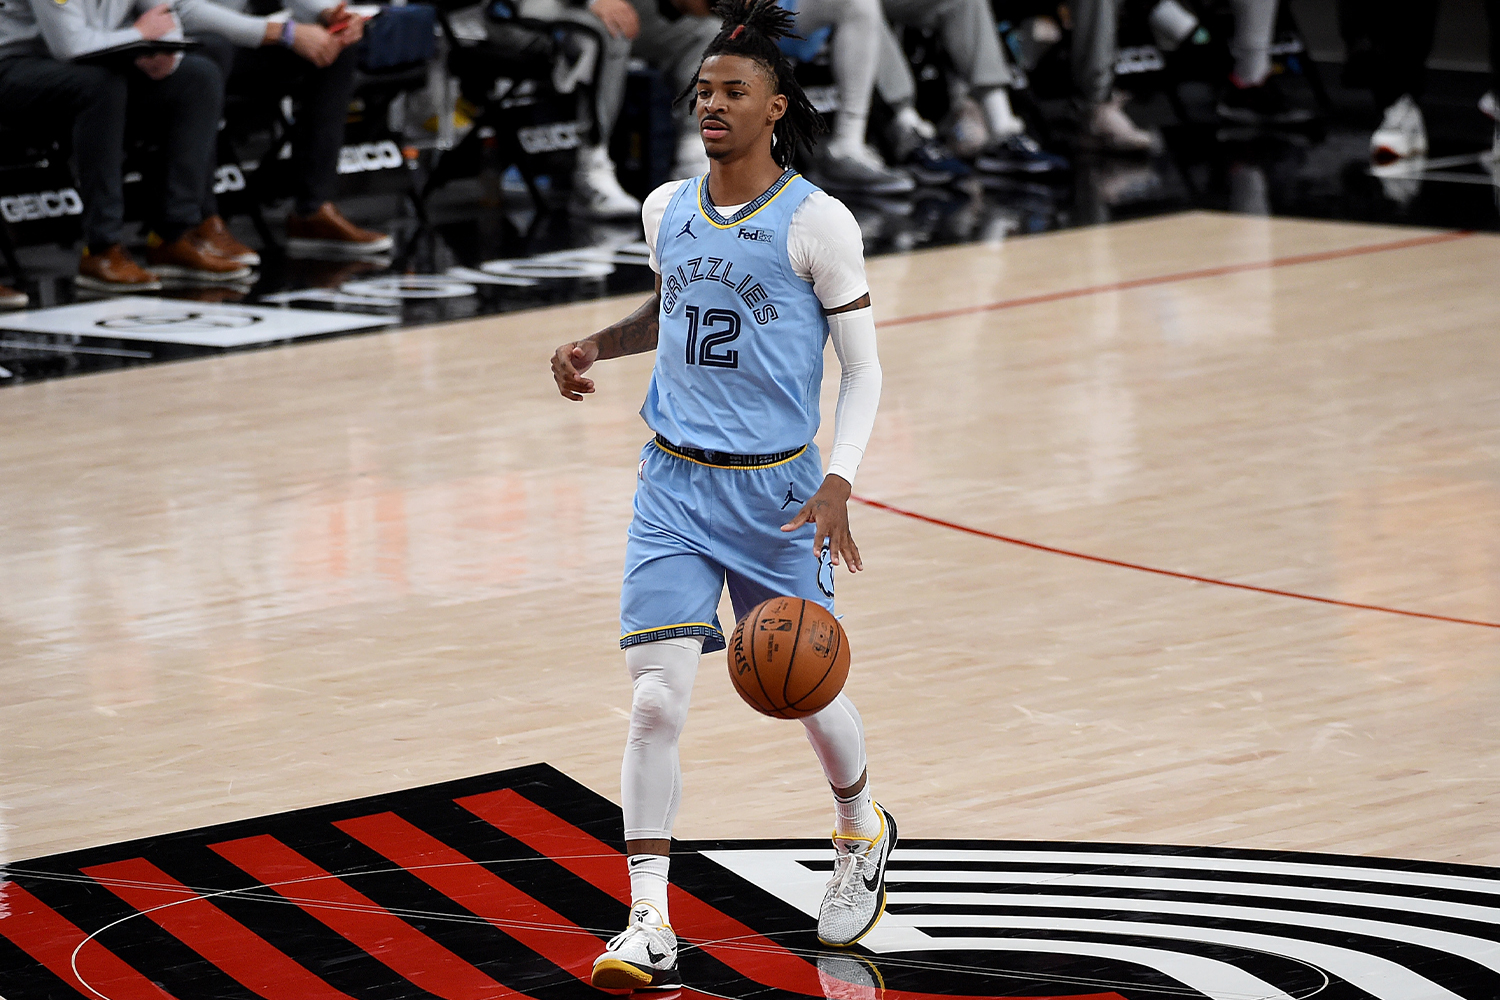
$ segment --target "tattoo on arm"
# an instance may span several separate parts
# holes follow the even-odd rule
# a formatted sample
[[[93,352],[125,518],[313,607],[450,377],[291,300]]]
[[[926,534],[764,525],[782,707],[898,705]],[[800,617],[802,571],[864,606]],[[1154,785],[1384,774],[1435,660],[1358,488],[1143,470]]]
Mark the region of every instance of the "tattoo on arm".
[[[599,359],[605,359],[647,352],[656,349],[659,332],[660,290],[627,317],[592,336],[599,348]]]
[[[832,315],[840,313],[853,311],[871,306],[872,302],[868,292],[856,300],[833,309],[824,309],[825,315]]]

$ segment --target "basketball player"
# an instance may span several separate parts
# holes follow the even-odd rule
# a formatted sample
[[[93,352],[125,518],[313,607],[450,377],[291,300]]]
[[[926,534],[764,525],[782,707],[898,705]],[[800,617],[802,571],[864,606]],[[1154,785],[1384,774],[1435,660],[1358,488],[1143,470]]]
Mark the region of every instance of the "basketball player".
[[[737,618],[768,597],[790,594],[833,608],[833,567],[863,568],[846,515],[852,481],[872,427],[881,381],[859,229],[848,209],[788,168],[798,145],[810,141],[822,125],[775,43],[790,30],[791,17],[771,0],[724,0],[722,29],[706,51],[694,89],[696,117],[710,165],[707,175],[658,187],[644,202],[643,217],[658,292],[630,316],[584,340],[558,347],[551,364],[560,393],[575,402],[595,389],[586,373],[597,360],[656,350],[656,363],[641,414],[657,437],[642,452],[622,590],[621,643],[633,684],[632,716],[622,770],[622,799],[633,902],[627,928],[610,941],[592,969],[593,985],[606,990],[668,989],[681,983],[668,908],[668,848],[682,783],[677,749],[701,652],[725,648],[715,609],[727,581]],[[898,833],[889,813],[870,799],[862,722],[844,694],[802,723],[835,795],[834,872],[822,904],[817,931],[824,944],[847,947],[871,930],[884,908],[886,863]],[[843,369],[828,475],[824,477],[816,445],[824,345],[831,338]]]

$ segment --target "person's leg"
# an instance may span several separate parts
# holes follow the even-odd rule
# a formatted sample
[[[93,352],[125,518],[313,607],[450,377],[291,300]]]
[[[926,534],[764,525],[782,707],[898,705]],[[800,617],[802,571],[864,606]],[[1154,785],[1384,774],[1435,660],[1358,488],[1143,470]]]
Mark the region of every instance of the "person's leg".
[[[780,506],[788,492],[799,497],[811,497],[823,480],[821,460],[816,448],[811,446],[796,459],[763,469],[723,471],[718,477],[714,556],[723,566],[737,621],[769,597],[786,595],[803,598],[833,612],[834,568],[825,554],[815,555],[812,545],[816,530],[810,523],[791,533],[779,530],[791,514]],[[883,908],[885,867],[897,837],[890,812],[872,803],[867,772],[864,727],[849,695],[842,693],[827,706],[801,721],[834,797],[834,877],[829,883],[819,915],[819,938],[824,944],[843,947],[856,941],[873,927]]]
[[[218,66],[208,58],[195,54],[187,54],[172,74],[157,82],[135,73],[130,79],[132,110],[155,121],[162,140],[166,168],[161,200],[149,221],[165,243],[172,243],[202,220],[203,188],[213,171],[218,127],[222,111],[224,86]]]
[[[1073,19],[1072,67],[1077,100],[1080,108],[1084,141],[1102,149],[1131,153],[1147,152],[1155,146],[1152,135],[1135,124],[1124,110],[1125,95],[1114,92],[1119,7],[1122,0],[1077,0],[1071,7]]]
[[[878,0],[800,0],[796,17],[796,31],[805,38],[826,27],[835,27],[832,45],[832,69],[840,103],[821,164],[821,184],[834,191],[856,191],[872,194],[903,194],[915,189],[915,181],[907,173],[889,168],[865,141],[877,69],[883,50],[882,35],[889,33]]]
[[[700,652],[722,650],[726,644],[715,613],[724,582],[724,570],[699,550],[707,546],[706,470],[649,444],[644,448],[627,541],[624,578],[621,589],[621,643],[633,684],[630,727],[621,769],[621,797],[632,902],[628,928],[611,940],[592,968],[591,983],[604,990],[630,990],[679,984],[676,940],[670,926],[666,895],[671,831],[681,791],[678,742],[686,717]]]
[[[1264,82],[1270,72],[1270,51],[1278,4],[1276,0],[1232,0],[1235,25],[1230,47],[1234,62],[1233,74],[1235,83],[1240,86],[1254,86]]]
[[[632,0],[640,21],[640,31],[631,50],[633,56],[645,60],[663,72],[674,99],[673,115],[677,136],[677,150],[674,159],[673,177],[691,176],[707,171],[707,160],[698,131],[693,98],[681,96],[696,82],[704,51],[719,32],[720,21],[713,17],[685,15],[671,21],[663,16],[655,0]]]
[[[1088,106],[1097,106],[1108,101],[1113,89],[1117,42],[1117,23],[1119,0],[1077,0],[1072,6],[1073,31],[1071,60],[1074,82],[1078,98]]]
[[[233,74],[237,54],[239,50],[233,43],[218,34],[195,35],[193,40],[199,43],[197,53],[214,62],[218,67],[227,90],[227,83]],[[207,219],[218,216],[218,205],[213,191],[214,185],[214,172],[211,170],[205,179],[204,192],[200,204],[202,218]]]
[[[914,107],[916,96],[916,85],[910,66],[900,42],[891,24],[883,24],[879,40],[875,88],[884,102],[898,112],[904,108]],[[899,25],[903,22],[893,16],[892,21]],[[890,10],[890,4],[885,4],[886,10]]]
[[[580,214],[602,219],[629,219],[637,217],[640,211],[640,202],[621,188],[608,153],[608,143],[622,107],[632,42],[628,39],[611,35],[601,19],[587,9],[570,7],[561,0],[522,0],[519,11],[522,17],[584,25],[596,32],[602,43],[592,83],[598,130],[597,141],[590,142],[579,149],[573,182],[572,209]]]
[[[48,58],[23,56],[0,61],[0,106],[9,120],[54,120],[71,115],[74,150],[84,209],[82,223],[85,239],[92,252],[101,253],[120,242],[123,228],[123,153],[128,90],[125,76],[101,67],[66,63]]]
[[[1486,0],[1485,6],[1488,24],[1488,49],[1490,76],[1490,93],[1500,102],[1500,0]]]
[[[1367,0],[1369,6],[1366,24],[1370,37],[1370,88],[1376,103],[1382,110],[1382,124],[1371,134],[1371,158],[1382,163],[1407,157],[1425,155],[1428,145],[1425,122],[1419,103],[1426,87],[1426,62],[1433,46],[1437,9],[1437,0]]]
[[[572,7],[561,0],[522,0],[518,10],[521,16],[532,19],[579,24],[594,30],[602,41],[593,81],[594,107],[600,132],[599,144],[607,147],[622,106],[632,44],[630,39],[611,35],[601,19],[585,8]]]
[[[1389,108],[1405,94],[1419,102],[1425,92],[1427,79],[1426,64],[1433,46],[1437,13],[1437,0],[1369,0],[1369,25],[1375,62],[1371,87],[1373,97],[1380,108]]]
[[[841,150],[864,145],[876,75],[876,66],[881,50],[881,36],[886,27],[878,0],[802,0],[797,15],[798,32],[806,36],[826,26],[836,26],[832,48],[832,67],[840,102],[831,145]]]
[[[333,201],[337,192],[338,166],[345,133],[345,125],[356,86],[357,57],[355,49],[347,48],[328,67],[319,68],[287,50],[269,50],[266,66],[280,73],[296,102],[296,118],[292,129],[293,151],[292,169],[296,213],[305,216],[315,213],[325,204]]]

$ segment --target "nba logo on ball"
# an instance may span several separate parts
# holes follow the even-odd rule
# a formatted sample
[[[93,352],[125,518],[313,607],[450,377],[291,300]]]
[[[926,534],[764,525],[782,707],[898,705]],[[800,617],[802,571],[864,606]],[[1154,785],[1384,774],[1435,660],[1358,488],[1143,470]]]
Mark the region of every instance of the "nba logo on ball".
[[[791,719],[813,715],[831,703],[842,690],[849,670],[849,649],[847,637],[838,621],[823,606],[799,598],[775,597],[753,608],[737,625],[730,639],[729,674],[737,692],[751,707],[768,716]]]

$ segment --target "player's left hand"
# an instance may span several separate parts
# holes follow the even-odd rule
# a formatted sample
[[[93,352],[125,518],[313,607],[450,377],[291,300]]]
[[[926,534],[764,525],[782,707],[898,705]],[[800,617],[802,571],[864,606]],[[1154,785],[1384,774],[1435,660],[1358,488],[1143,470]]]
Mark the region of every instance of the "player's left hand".
[[[813,548],[815,554],[822,552],[825,541],[829,548],[831,563],[836,566],[843,560],[851,573],[863,569],[860,555],[849,528],[847,503],[852,491],[851,483],[836,475],[827,475],[817,491],[804,505],[792,521],[782,526],[782,531],[790,532],[808,523],[816,523]]]

